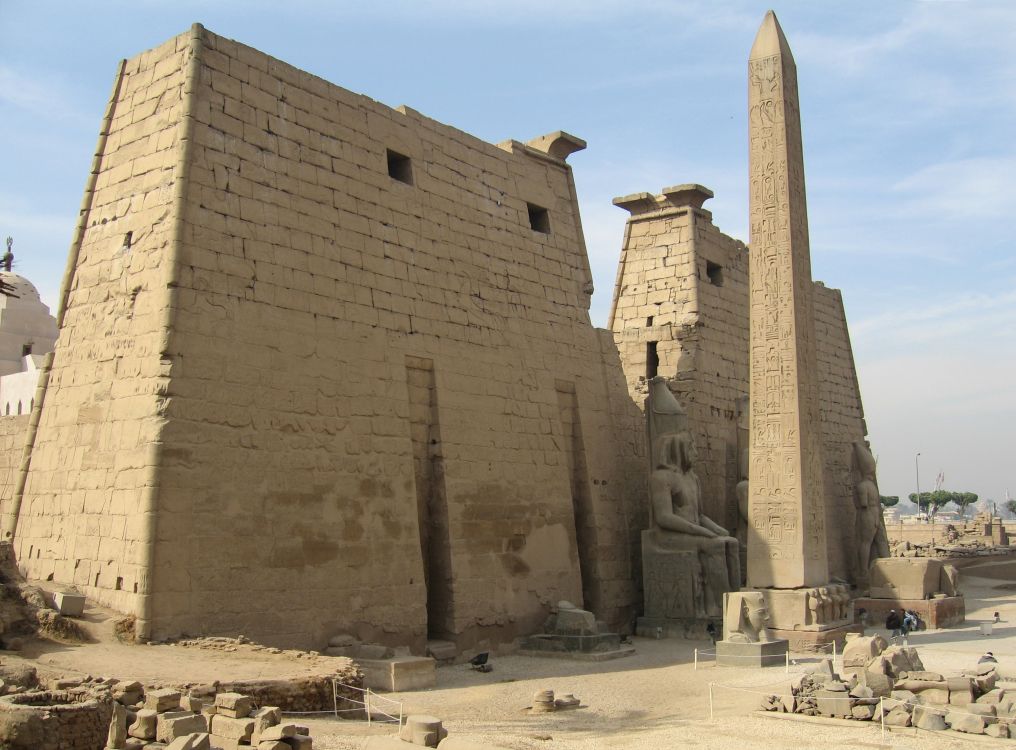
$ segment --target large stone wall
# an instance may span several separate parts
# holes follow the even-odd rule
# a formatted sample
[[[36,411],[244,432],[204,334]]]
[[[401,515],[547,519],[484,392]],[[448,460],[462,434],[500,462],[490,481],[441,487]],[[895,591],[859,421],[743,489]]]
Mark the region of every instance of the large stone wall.
[[[687,412],[699,454],[699,476],[703,486],[704,509],[709,516],[733,529],[736,522],[737,444],[737,398],[747,392],[747,255],[743,244],[721,233],[713,223],[711,213],[700,206],[713,193],[700,186],[684,185],[666,189],[659,198],[644,193],[617,199],[614,203],[633,213],[626,228],[611,323],[631,397],[642,406],[646,393],[650,345],[655,343],[658,373],[672,379],[671,387]]]
[[[174,190],[183,177],[180,163],[187,64],[194,54],[187,40],[181,36],[126,63],[116,81],[103,131],[99,171],[92,192],[86,192],[81,220],[84,230],[71,277],[63,280],[69,296],[55,351],[46,404],[42,411],[16,532],[16,555],[20,567],[28,576],[77,585],[88,597],[129,612],[148,586],[148,545],[151,494],[156,486],[156,455],[166,407],[166,378],[170,369],[165,334],[173,264]]]
[[[20,465],[30,417],[26,414],[22,416],[7,416],[0,418],[0,518],[6,518],[11,511],[11,502],[14,495],[18,473],[18,469]]]
[[[140,616],[145,635],[236,633],[282,645],[321,646],[335,632],[421,649],[427,637],[453,639],[462,648],[533,632],[556,600],[583,601],[616,627],[629,624],[639,601],[632,540],[643,519],[641,420],[625,391],[616,350],[588,322],[589,273],[571,172],[563,158],[580,143],[566,136],[490,145],[406,108],[394,110],[199,28],[127,63],[104,150],[43,413],[17,535],[19,562],[29,575],[76,583],[91,597]],[[576,537],[583,537],[595,569],[581,569]],[[447,550],[447,560],[423,552],[426,545]]]
[[[629,392],[640,406],[646,393],[648,345],[654,342],[659,361],[656,373],[671,379],[671,387],[687,410],[699,453],[698,474],[703,485],[704,507],[714,520],[732,530],[737,524],[736,498],[739,400],[748,395],[748,247],[719,231],[702,205],[713,193],[700,185],[679,185],[656,195],[641,193],[616,199],[615,204],[632,213],[626,226],[610,324],[620,354]],[[831,575],[850,580],[853,575],[854,505],[851,442],[864,439],[866,432],[848,332],[840,293],[816,282],[813,297],[815,315],[829,561]]]
[[[854,493],[859,478],[854,465],[853,442],[864,440],[867,433],[860,393],[841,293],[818,282],[814,286],[813,299],[819,379],[819,406],[824,465],[823,474],[827,498],[831,499],[826,508],[827,552],[830,574],[852,581],[856,566],[856,539]]]

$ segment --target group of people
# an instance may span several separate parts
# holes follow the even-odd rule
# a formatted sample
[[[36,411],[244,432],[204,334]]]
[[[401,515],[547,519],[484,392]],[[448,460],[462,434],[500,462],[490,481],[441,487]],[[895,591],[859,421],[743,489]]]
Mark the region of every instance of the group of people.
[[[901,616],[895,609],[891,609],[887,617],[885,623],[885,628],[891,632],[891,637],[905,637],[911,632],[918,629],[920,625],[920,621],[916,613],[911,610],[904,610]]]

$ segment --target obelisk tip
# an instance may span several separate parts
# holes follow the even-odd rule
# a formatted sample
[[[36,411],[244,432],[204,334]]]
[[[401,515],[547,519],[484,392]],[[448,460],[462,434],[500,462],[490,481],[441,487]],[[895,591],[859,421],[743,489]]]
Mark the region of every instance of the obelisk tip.
[[[769,9],[759,29],[750,52],[749,59],[756,59],[781,55],[793,62],[793,57],[788,43],[774,11]]]

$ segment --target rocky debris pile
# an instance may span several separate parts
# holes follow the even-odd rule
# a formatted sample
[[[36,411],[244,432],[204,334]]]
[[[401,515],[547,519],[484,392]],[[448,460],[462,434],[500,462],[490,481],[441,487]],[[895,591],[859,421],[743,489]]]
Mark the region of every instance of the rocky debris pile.
[[[0,696],[20,693],[38,689],[39,683],[36,668],[22,664],[12,664],[0,663]]]
[[[258,644],[251,641],[242,634],[235,638],[218,636],[199,637],[193,638],[185,637],[167,639],[160,641],[151,641],[149,645],[172,645],[184,647],[225,652],[259,653],[278,654],[293,658],[304,659],[310,659],[320,657],[319,653],[312,651],[305,651],[294,649],[282,649],[275,647]]]
[[[994,544],[990,538],[984,538],[955,536],[951,539],[942,540],[935,542],[915,542],[903,540],[890,543],[890,556],[895,557],[910,557],[963,558],[1003,554],[1009,551],[1009,546],[1001,546]]]
[[[0,647],[6,650],[16,651],[21,649],[26,639],[36,636],[64,642],[81,642],[88,639],[78,624],[50,608],[43,591],[26,583],[16,568],[11,542],[0,542]]]
[[[948,676],[925,670],[916,649],[911,647],[888,646],[882,636],[856,637],[849,641],[843,655],[845,678],[834,673],[831,660],[825,660],[810,674],[803,675],[792,683],[787,694],[769,695],[762,700],[762,710],[868,721],[885,721],[888,726],[910,726],[937,731],[946,729],[1001,738],[1016,737],[1016,694],[997,687],[998,675],[995,663],[981,664],[969,672],[958,676]]]
[[[145,690],[137,681],[111,685],[110,694],[114,702],[106,746],[107,750],[235,750],[246,747],[262,750],[312,750],[312,741],[308,727],[283,721],[281,710],[277,707],[256,707],[252,698],[236,693],[219,692],[210,698],[169,688]]]

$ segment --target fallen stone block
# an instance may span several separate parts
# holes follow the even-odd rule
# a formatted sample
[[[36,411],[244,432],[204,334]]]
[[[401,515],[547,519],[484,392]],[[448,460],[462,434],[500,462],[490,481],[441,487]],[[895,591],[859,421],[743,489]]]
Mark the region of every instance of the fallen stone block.
[[[437,747],[438,743],[448,734],[442,725],[441,720],[433,716],[419,714],[409,716],[399,733],[401,739],[414,744],[427,747]]]
[[[247,718],[235,718],[217,714],[212,717],[211,726],[211,734],[228,739],[232,739],[245,742],[249,742],[253,732],[255,720]]]
[[[965,711],[972,714],[987,717],[995,718],[996,714],[996,706],[993,704],[981,704],[973,703],[964,707]]]
[[[851,700],[848,694],[844,691],[833,691],[825,689],[816,693],[818,711],[823,715],[844,718],[851,716]]]
[[[118,702],[126,706],[133,706],[141,702],[144,696],[143,688],[139,682],[130,682],[116,685],[112,691],[112,697]]]
[[[166,748],[166,750],[211,750],[210,737],[207,733],[193,733],[188,735],[179,737],[173,740]]]
[[[389,691],[399,692],[431,688],[436,686],[436,661],[430,657],[403,656],[379,660],[356,659],[364,675],[364,687]]]
[[[180,705],[181,710],[189,711],[193,713],[200,713],[205,704],[205,700],[189,694],[181,696]]]
[[[992,691],[996,686],[998,678],[998,673],[994,670],[984,675],[979,675],[974,678],[974,683],[978,692],[983,694]]]
[[[1009,725],[1001,723],[995,723],[993,724],[989,724],[985,729],[985,735],[998,738],[1009,738],[1011,735],[1011,730]]]
[[[54,609],[62,615],[68,617],[80,617],[83,615],[85,603],[85,596],[67,592],[57,592],[53,594],[54,605]]]
[[[968,677],[949,677],[946,681],[950,694],[949,702],[953,705],[966,705],[974,702],[973,685],[973,681]]]
[[[886,725],[891,726],[906,727],[911,726],[911,713],[901,708],[895,708],[886,715],[885,721]]]
[[[259,750],[291,750],[291,746],[285,742],[280,740],[278,741],[271,740],[269,741],[263,741],[254,746]]]
[[[867,671],[859,674],[859,683],[871,689],[875,697],[882,697],[890,695],[894,688],[896,682],[890,676],[876,672],[871,672]]]
[[[156,736],[157,722],[158,713],[152,709],[142,709],[137,712],[134,722],[128,728],[128,735],[137,739],[150,740],[154,740]]]
[[[874,691],[868,686],[859,684],[849,691],[849,695],[854,698],[863,699],[869,699],[874,697]]]
[[[859,720],[872,720],[876,712],[876,707],[872,705],[855,705],[851,710],[851,718]]]
[[[168,712],[158,715],[156,741],[169,743],[178,738],[195,733],[208,733],[207,719],[202,715],[184,711]]]
[[[986,725],[984,717],[968,713],[964,711],[949,712],[945,718],[945,723],[953,730],[971,734],[984,734]]]
[[[844,669],[851,669],[864,670],[869,663],[883,652],[888,644],[881,635],[867,636],[860,636],[849,639],[846,644],[842,656],[842,662]]]
[[[925,671],[922,663],[916,649],[912,647],[898,646],[890,646],[882,653],[881,657],[889,662],[891,670],[892,676],[899,676],[902,672]]]
[[[1005,689],[999,688],[995,688],[976,698],[976,703],[983,704],[1001,704],[1005,698],[1006,693]]]
[[[1006,697],[1003,701],[996,705],[996,715],[1009,718],[1016,718],[1016,701]]]
[[[284,741],[293,750],[313,750],[313,743],[312,738],[308,735],[294,735],[296,736],[286,738]]]
[[[253,702],[251,698],[238,693],[220,693],[216,695],[214,704],[216,708],[216,713],[231,718],[246,718],[250,713],[253,707]]]
[[[180,705],[181,692],[171,689],[160,689],[148,691],[145,696],[144,709],[151,710],[161,713],[166,711],[178,709]]]
[[[252,732],[251,743],[253,745],[260,742],[262,732],[266,729],[281,723],[281,710],[277,707],[263,707],[252,714],[250,718],[254,721],[254,727]]]
[[[926,706],[915,706],[911,717],[912,725],[924,730],[933,731],[943,731],[947,729],[945,721],[945,713],[941,709],[933,708]]]
[[[114,701],[112,705],[112,712],[107,739],[107,748],[123,748],[127,738],[127,713],[125,707],[121,704]]]
[[[267,741],[282,740],[285,738],[296,736],[299,732],[295,724],[288,723],[284,724],[278,724],[267,728],[263,730],[260,737],[261,741]]]

